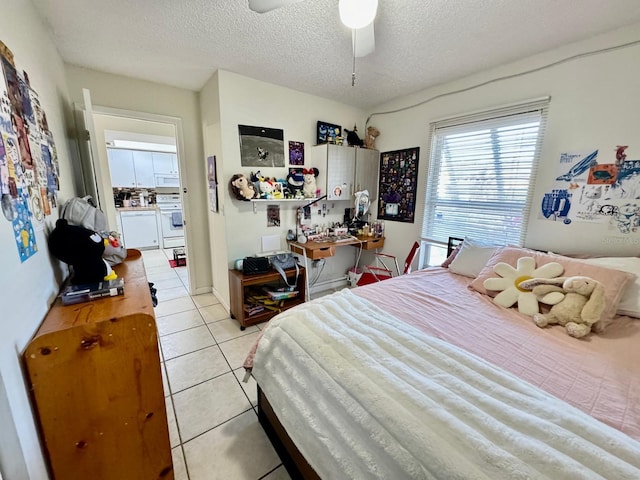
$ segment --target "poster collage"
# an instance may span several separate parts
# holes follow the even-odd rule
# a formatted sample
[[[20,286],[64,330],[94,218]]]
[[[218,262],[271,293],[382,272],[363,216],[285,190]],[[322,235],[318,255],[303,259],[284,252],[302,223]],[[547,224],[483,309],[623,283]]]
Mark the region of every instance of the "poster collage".
[[[0,40],[0,61],[2,73],[0,77],[0,203],[4,219],[12,224],[15,242],[21,263],[25,261],[38,251],[35,232],[44,229],[44,220],[57,205],[57,192],[59,188],[59,170],[56,150],[52,135],[48,126],[46,115],[41,106],[38,95],[31,86],[27,72],[20,72],[16,67],[12,53]]]
[[[544,195],[541,207],[541,218],[551,221],[558,221],[568,225],[574,222],[586,222],[600,224],[612,233],[623,234],[631,234],[640,230],[640,160],[627,160],[627,145],[619,145],[611,149],[611,153],[600,164],[598,150],[561,153],[558,163],[557,176],[552,186]]]
[[[415,214],[416,195],[419,154],[419,147],[381,153],[379,184],[379,198],[377,218],[382,219],[413,223]]]

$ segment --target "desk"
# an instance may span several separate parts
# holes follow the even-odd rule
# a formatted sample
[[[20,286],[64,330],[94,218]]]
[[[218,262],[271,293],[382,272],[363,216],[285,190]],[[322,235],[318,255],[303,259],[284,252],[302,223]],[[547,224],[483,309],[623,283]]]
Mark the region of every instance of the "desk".
[[[321,242],[313,241],[309,241],[303,244],[295,241],[289,242],[289,247],[292,252],[303,256],[305,269],[308,273],[308,260],[316,260],[330,257],[335,255],[336,248],[344,246],[353,246],[361,248],[363,250],[375,250],[381,248],[384,244],[384,237],[358,236],[348,240],[337,242],[331,242],[325,241]],[[310,298],[309,277],[311,275],[306,275],[306,290],[307,302]]]

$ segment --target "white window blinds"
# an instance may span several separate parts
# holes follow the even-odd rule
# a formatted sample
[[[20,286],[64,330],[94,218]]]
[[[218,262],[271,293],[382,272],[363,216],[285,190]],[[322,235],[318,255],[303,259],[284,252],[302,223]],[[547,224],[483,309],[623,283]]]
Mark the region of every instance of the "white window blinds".
[[[460,237],[466,236],[499,244],[523,245],[542,140],[545,129],[549,98],[525,104],[438,122],[432,123],[432,144],[427,183],[425,209],[422,232],[423,241],[445,242],[449,236]]]

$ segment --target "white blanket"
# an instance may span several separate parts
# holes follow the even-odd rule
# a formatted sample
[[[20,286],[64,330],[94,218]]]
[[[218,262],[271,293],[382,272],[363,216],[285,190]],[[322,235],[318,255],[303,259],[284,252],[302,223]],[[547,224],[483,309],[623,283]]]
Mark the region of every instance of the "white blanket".
[[[470,354],[421,332],[392,317],[369,302],[344,290],[280,314],[264,332],[255,357],[253,374],[274,408],[281,422],[306,459],[322,478],[441,479],[593,479],[640,479],[640,443],[544,392]]]

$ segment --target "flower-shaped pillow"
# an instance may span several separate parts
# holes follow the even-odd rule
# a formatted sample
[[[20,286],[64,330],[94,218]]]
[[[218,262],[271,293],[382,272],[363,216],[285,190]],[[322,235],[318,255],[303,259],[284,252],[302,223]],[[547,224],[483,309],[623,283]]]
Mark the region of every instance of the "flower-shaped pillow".
[[[520,257],[517,261],[517,268],[503,262],[496,264],[493,270],[502,278],[490,278],[484,281],[484,287],[488,290],[501,291],[494,299],[495,303],[504,307],[508,308],[512,306],[517,302],[519,312],[530,316],[539,313],[538,299],[531,291],[520,288],[520,283],[531,278],[555,278],[562,274],[564,269],[559,263],[553,262],[548,263],[536,269],[535,259],[531,257]]]

